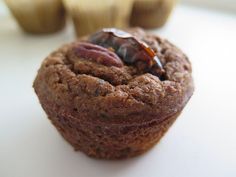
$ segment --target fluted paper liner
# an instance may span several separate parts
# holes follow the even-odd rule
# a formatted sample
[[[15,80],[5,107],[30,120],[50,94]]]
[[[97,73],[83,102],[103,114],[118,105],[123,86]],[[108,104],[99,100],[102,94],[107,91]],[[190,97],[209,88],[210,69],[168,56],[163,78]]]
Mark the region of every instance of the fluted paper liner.
[[[59,30],[64,27],[65,21],[65,14],[62,2],[61,0],[4,0],[15,18],[22,29],[27,32],[32,33],[50,33],[55,32]]]
[[[176,2],[176,0],[135,0],[133,8],[130,22],[131,24],[131,26],[140,26],[146,28],[154,28],[163,26],[166,22],[167,21]]]
[[[64,3],[71,16],[72,17],[76,32],[78,36],[82,36],[87,34],[92,33],[104,27],[115,27],[124,28],[128,26],[132,7],[133,3],[133,0],[95,0],[97,1],[91,0],[64,0]]]

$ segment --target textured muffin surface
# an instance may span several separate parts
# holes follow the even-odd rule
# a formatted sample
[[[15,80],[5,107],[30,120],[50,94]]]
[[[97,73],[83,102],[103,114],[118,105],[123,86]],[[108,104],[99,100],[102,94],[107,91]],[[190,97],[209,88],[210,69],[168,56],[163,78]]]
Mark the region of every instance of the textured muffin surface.
[[[189,61],[183,53],[169,42],[154,35],[147,34],[139,28],[127,31],[140,40],[145,42],[153,49],[163,65],[164,73],[162,79],[147,71],[143,71],[131,64],[122,63],[122,65],[107,65],[82,57],[76,53],[80,41],[65,45],[48,56],[43,63],[34,82],[34,87],[42,106],[46,112],[49,118],[66,140],[72,144],[74,148],[82,151],[89,155],[101,158],[111,159],[128,157],[137,155],[147,150],[159,140],[182,110],[185,105],[193,93],[193,86],[191,74],[191,66]]]

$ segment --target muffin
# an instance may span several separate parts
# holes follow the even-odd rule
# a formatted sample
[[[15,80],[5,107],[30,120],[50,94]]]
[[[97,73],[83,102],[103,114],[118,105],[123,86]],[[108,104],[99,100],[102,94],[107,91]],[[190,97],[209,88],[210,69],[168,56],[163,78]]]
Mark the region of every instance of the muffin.
[[[65,26],[65,13],[63,5],[61,1],[62,0],[5,0],[5,1],[13,15],[17,21],[19,25],[25,32],[37,34],[46,33],[52,33],[57,31],[61,29]]]
[[[131,26],[140,26],[146,28],[154,28],[163,26],[166,22],[175,4],[176,0],[135,0],[134,4],[130,21]]]
[[[128,26],[132,7],[133,3],[134,0],[126,0],[125,2],[122,0],[82,0],[79,1],[75,0],[64,0],[64,3],[67,9],[67,10],[72,18],[74,26],[77,36],[81,36],[89,34],[94,32],[104,27],[115,27],[124,28]]]
[[[114,28],[106,28],[84,39],[63,46],[49,55],[43,62],[34,82],[33,86],[41,104],[46,113],[53,124],[64,138],[73,146],[75,150],[79,150],[92,157],[108,159],[118,159],[132,157],[143,153],[157,143],[177,118],[192,95],[193,93],[193,82],[191,74],[191,65],[186,55],[168,41],[157,36],[145,33],[142,29],[136,28],[130,29],[125,32]]]

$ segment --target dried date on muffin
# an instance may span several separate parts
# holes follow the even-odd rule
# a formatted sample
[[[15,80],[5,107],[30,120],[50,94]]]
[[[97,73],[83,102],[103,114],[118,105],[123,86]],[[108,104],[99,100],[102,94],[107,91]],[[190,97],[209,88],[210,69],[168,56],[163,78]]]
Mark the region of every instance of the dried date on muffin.
[[[151,47],[148,46],[145,42],[138,39],[134,36],[127,32],[118,29],[112,28],[106,28],[94,34],[89,38],[89,42],[108,48],[111,48],[116,54],[120,56],[125,63],[133,65],[135,64],[140,70],[150,71],[154,74],[160,77],[163,75],[164,71],[161,62]]]
[[[33,86],[43,108],[51,121],[63,137],[73,146],[75,150],[79,150],[92,157],[108,159],[118,159],[136,156],[145,152],[157,143],[176,119],[184,108],[192,95],[194,87],[191,72],[191,65],[185,54],[168,41],[157,36],[149,34],[141,29],[133,28],[126,31],[122,31],[115,29],[104,29],[83,40],[79,40],[65,45],[50,54],[43,62],[39,70]]]

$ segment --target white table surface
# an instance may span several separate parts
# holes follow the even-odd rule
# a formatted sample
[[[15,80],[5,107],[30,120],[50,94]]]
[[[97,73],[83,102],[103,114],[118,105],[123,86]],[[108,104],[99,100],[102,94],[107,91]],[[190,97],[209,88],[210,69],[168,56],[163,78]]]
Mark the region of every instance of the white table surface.
[[[47,119],[32,88],[32,83],[42,60],[52,50],[64,43],[74,39],[71,27],[57,34],[45,36],[32,36],[21,33],[11,17],[6,14],[4,8],[1,8],[0,25],[0,177],[112,177],[215,177],[236,177],[236,171],[236,52],[236,16],[184,6],[178,6],[168,24],[163,29],[155,31],[176,44],[186,52],[192,61],[196,88],[194,95],[184,111],[159,144],[144,155],[132,159],[120,161],[107,161],[91,159],[79,152],[75,152],[59,135]]]

